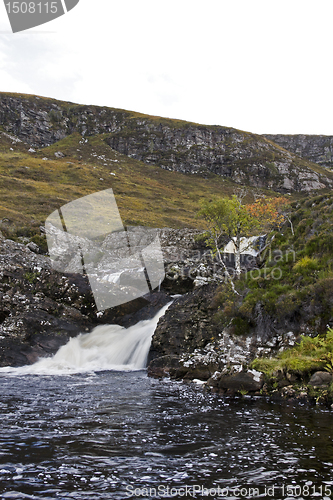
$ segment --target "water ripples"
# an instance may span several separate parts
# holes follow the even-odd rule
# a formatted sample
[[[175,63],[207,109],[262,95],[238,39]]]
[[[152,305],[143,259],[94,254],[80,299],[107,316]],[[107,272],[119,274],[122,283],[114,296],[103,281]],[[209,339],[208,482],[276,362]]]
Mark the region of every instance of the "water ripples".
[[[2,427],[0,441],[0,491],[3,499],[40,499],[115,500],[129,498],[129,487],[136,488],[142,498],[154,498],[150,495],[145,496],[145,488],[171,487],[176,488],[197,485],[210,489],[229,488],[227,498],[232,498],[235,488],[258,488],[261,496],[265,495],[265,488],[294,484],[316,488],[325,485],[330,488],[333,463],[332,412],[304,406],[281,405],[258,399],[225,400],[204,393],[194,387],[172,382],[164,382],[148,379],[145,372],[101,372],[97,374],[79,374],[55,377],[30,375],[17,377],[1,376],[0,410]],[[169,497],[161,494],[155,498],[176,498],[169,491]],[[244,495],[238,497],[234,498],[252,498]]]

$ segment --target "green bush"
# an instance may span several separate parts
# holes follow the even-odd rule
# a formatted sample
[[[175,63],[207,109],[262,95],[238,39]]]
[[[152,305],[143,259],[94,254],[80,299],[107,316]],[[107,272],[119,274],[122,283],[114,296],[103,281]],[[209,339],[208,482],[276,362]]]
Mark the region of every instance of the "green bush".
[[[294,373],[300,376],[308,376],[317,370],[322,370],[333,371],[333,328],[328,328],[326,335],[318,336],[312,338],[308,336],[303,336],[299,344],[294,347],[281,352],[274,358],[260,358],[256,359],[251,363],[251,367],[266,374],[268,376],[272,376],[273,372],[277,370],[281,370],[285,373]]]
[[[319,265],[318,259],[306,256],[302,258],[293,266],[293,270],[300,273],[313,270],[317,270],[318,268],[318,263]]]
[[[246,319],[239,316],[237,316],[232,319],[231,326],[232,324],[232,330],[235,335],[245,335],[249,333],[250,329],[250,325]]]

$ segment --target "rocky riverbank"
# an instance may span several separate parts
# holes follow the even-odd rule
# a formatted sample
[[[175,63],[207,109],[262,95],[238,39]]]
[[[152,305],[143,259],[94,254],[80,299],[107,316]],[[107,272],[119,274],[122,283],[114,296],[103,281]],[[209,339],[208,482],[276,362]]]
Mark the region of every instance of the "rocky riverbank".
[[[16,242],[0,237],[0,366],[18,366],[35,362],[38,358],[52,355],[73,336],[90,331],[98,324],[113,323],[128,326],[141,320],[150,318],[174,296],[174,301],[160,321],[153,337],[148,362],[148,375],[155,377],[169,377],[186,382],[195,382],[209,391],[227,395],[279,395],[284,398],[315,401],[331,404],[332,394],[332,375],[320,369],[304,373],[296,370],[278,370],[268,376],[251,365],[258,358],[273,356],[296,345],[299,341],[304,330],[310,329],[304,312],[302,322],[289,317],[279,323],[258,305],[254,311],[250,331],[233,319],[227,324],[222,323],[220,316],[221,273],[196,230],[177,230],[165,228],[159,232],[167,276],[161,285],[161,290],[97,314],[87,276],[76,273],[61,273],[52,269],[49,259],[36,244]],[[312,315],[311,305],[304,303],[310,322]]]
[[[275,333],[268,327],[270,319],[266,317],[266,328],[257,328],[256,332],[249,335],[236,333],[232,323],[221,330],[218,321],[214,321],[216,306],[214,298],[219,287],[216,283],[200,287],[176,299],[161,319],[153,337],[149,358],[148,375],[152,377],[161,378],[167,377],[189,383],[195,383],[205,390],[214,393],[227,396],[265,396],[331,406],[333,402],[333,374],[322,370],[278,369],[269,374],[256,370],[254,361],[265,357],[274,359],[279,353],[295,347],[300,342],[301,336],[290,331]]]
[[[216,317],[217,311],[216,296],[220,287],[218,284],[206,284],[176,299],[160,320],[154,335],[149,356],[148,375],[152,377],[161,378],[169,377],[175,380],[197,384],[206,391],[231,397],[244,395],[278,397],[284,400],[292,400],[314,404],[318,403],[330,406],[333,402],[333,374],[321,369],[309,369],[307,365],[302,369],[295,365],[295,369],[278,369],[268,374],[256,369],[256,360],[266,358],[270,359],[297,346],[301,340],[301,335],[290,330],[274,331],[272,318],[263,317],[251,333],[239,334],[232,323],[222,329]]]
[[[175,380],[196,384],[206,391],[227,396],[262,396],[329,406],[333,404],[332,373],[320,370],[310,372],[297,370],[278,370],[268,375],[252,367],[253,361],[264,357],[273,357],[285,350],[293,348],[301,339],[291,331],[268,338],[264,335],[244,335],[234,334],[232,325],[220,331],[219,326],[212,320],[214,313],[213,298],[217,287],[206,285],[175,300],[159,323],[153,338],[149,359],[148,376],[159,378],[169,377]]]
[[[53,269],[49,257],[33,242],[15,242],[0,235],[0,366],[18,366],[35,362],[38,358],[53,354],[72,337],[82,332],[89,332],[98,324],[115,323],[127,327],[141,320],[153,317],[160,308],[170,301],[170,294],[186,292],[194,288],[195,269],[200,265],[201,247],[194,240],[199,231],[191,230],[175,230],[167,228],[159,231],[166,267],[166,277],[162,289],[100,313],[97,312],[90,286],[86,275],[74,272],[58,272]]]

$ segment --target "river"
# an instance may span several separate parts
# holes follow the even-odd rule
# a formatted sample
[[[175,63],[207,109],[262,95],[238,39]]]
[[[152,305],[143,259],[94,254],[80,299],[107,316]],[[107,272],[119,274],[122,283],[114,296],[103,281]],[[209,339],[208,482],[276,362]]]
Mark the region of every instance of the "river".
[[[1,423],[0,442],[0,490],[2,499],[65,499],[88,500],[139,498],[223,498],[227,499],[256,498],[329,498],[333,489],[333,412],[307,405],[275,402],[258,397],[229,399],[206,393],[197,385],[148,378],[145,370],[138,369],[131,354],[129,365],[117,370],[115,366],[102,370],[96,369],[96,361],[102,357],[106,366],[105,345],[93,348],[87,336],[81,336],[58,356],[21,369],[1,369],[0,376],[1,391],[0,400]],[[67,354],[74,346],[76,350],[85,349],[90,355],[75,355],[76,369],[68,364]],[[147,322],[140,326],[147,337]],[[112,329],[111,337],[119,338],[117,330]]]

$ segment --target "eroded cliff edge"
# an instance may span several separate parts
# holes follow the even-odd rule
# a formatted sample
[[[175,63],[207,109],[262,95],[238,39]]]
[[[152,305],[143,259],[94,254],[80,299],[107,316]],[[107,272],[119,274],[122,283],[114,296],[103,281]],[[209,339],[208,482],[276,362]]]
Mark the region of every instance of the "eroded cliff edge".
[[[135,159],[169,170],[190,174],[198,174],[212,173],[229,178],[236,183],[274,190],[281,193],[303,191],[307,192],[333,186],[331,173],[308,160],[305,155],[299,156],[262,136],[224,126],[206,126],[183,121],[150,116],[112,108],[93,106],[85,106],[33,96],[0,93],[0,126],[8,133],[12,134],[33,147],[44,148],[76,132],[85,137],[99,135],[103,135],[103,139],[112,149]]]
[[[329,169],[333,168],[333,136],[317,135],[311,135],[297,134],[293,135],[275,134],[264,134],[263,136],[279,145],[285,149],[301,157],[311,161]]]

